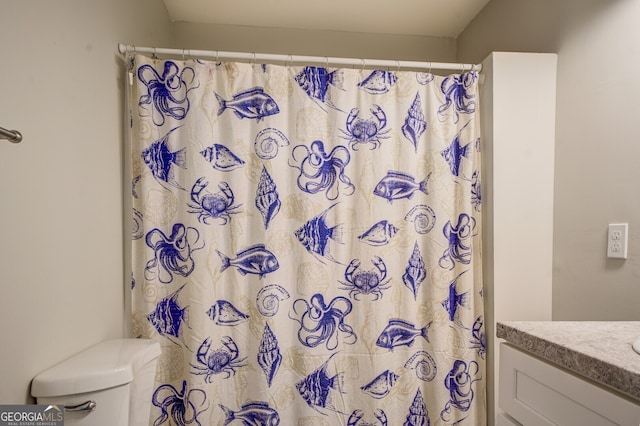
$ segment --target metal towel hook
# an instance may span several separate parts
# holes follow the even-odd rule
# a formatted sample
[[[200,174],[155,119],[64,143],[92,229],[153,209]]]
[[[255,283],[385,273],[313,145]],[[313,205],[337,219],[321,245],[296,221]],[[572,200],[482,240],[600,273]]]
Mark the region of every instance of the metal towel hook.
[[[22,135],[19,131],[15,130],[8,130],[1,127],[0,128],[0,139],[6,139],[11,142],[14,143],[18,143],[22,141]]]

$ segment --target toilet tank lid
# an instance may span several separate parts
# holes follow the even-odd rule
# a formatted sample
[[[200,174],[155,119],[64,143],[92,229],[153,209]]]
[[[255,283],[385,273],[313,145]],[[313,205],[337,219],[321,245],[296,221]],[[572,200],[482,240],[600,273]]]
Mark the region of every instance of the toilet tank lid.
[[[45,397],[71,395],[105,389],[130,383],[140,369],[160,355],[160,344],[147,339],[115,339],[101,342],[85,350],[74,355],[39,374],[32,380],[31,393],[33,397]]]

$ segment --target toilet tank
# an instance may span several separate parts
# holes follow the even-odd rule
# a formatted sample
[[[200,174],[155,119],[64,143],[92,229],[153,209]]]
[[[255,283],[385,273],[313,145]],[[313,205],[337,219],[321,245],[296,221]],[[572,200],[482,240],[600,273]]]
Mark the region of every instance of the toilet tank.
[[[31,393],[36,399],[38,404],[65,406],[65,426],[148,426],[157,360],[160,354],[160,344],[146,339],[115,339],[99,343],[55,365],[36,376],[32,381]]]

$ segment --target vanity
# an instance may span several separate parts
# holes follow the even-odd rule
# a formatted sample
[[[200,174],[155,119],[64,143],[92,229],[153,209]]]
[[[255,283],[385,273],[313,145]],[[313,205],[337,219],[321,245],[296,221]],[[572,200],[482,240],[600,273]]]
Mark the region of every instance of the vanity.
[[[499,407],[506,415],[498,416],[497,425],[524,425],[528,426],[545,425],[590,426],[621,425],[640,426],[640,355],[632,349],[632,345],[640,336],[640,322],[544,321],[511,321],[497,323],[496,336],[504,340],[500,345],[499,378]]]

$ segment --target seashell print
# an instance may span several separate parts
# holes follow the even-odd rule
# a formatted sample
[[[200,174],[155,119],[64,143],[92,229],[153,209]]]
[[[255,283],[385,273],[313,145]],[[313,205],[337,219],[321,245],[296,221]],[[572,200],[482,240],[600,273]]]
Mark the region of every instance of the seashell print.
[[[427,381],[432,381],[435,377],[437,373],[437,368],[434,359],[425,351],[418,351],[408,359],[403,368],[415,370],[416,375],[420,380]]]
[[[424,261],[419,249],[417,241],[414,246],[414,250],[408,262],[408,265],[402,277],[404,285],[411,290],[416,300],[417,300],[417,293],[420,286],[427,276],[427,272]]]
[[[210,162],[214,169],[222,171],[231,171],[243,166],[245,162],[224,145],[218,144],[214,144],[199,152],[208,162]]]
[[[365,385],[360,388],[363,392],[376,399],[381,399],[388,395],[392,387],[396,382],[399,376],[389,370],[385,370],[384,372],[380,374],[369,383]]]
[[[263,166],[261,175],[256,194],[255,204],[262,216],[265,229],[267,229],[270,222],[278,213],[281,207],[281,202],[276,187],[275,183],[264,166]]]
[[[271,284],[262,288],[258,293],[256,300],[256,304],[258,311],[264,316],[271,317],[278,313],[280,301],[282,301],[290,298],[290,294],[282,286],[275,284]]]
[[[422,85],[426,85],[432,81],[434,80],[434,76],[432,73],[428,72],[426,73],[422,72],[418,72],[417,74],[416,72],[416,79],[418,83]]]
[[[393,72],[380,70],[373,70],[371,74],[358,84],[359,87],[369,94],[383,94],[388,92],[393,85],[397,82],[398,78]]]
[[[132,235],[132,240],[141,239],[144,235],[143,221],[143,217],[142,213],[134,208],[133,211]]]
[[[409,222],[413,222],[415,231],[420,234],[426,234],[431,231],[435,224],[436,220],[436,216],[432,208],[426,205],[422,204],[413,207],[405,216],[404,220]]]
[[[428,412],[420,390],[419,388],[409,409],[409,413],[406,418],[406,423],[405,421],[404,426],[420,426],[429,425],[430,421],[428,416]]]
[[[177,197],[171,192],[164,190],[151,189],[148,192],[144,201],[142,212],[143,216],[148,224],[152,224],[158,226],[168,225],[176,215],[178,203]]]
[[[417,93],[411,106],[407,112],[407,116],[401,129],[404,136],[407,139],[412,143],[417,154],[417,146],[420,138],[427,128],[427,124],[422,109],[419,93]]]
[[[282,355],[281,355],[276,337],[271,330],[268,324],[265,324],[264,332],[261,339],[257,356],[257,362],[264,372],[267,380],[268,386],[270,387],[275,376],[282,362]]]
[[[286,136],[279,130],[274,128],[267,128],[260,131],[255,137],[254,146],[255,152],[258,157],[264,160],[273,159],[278,153],[279,147],[288,146],[290,143]]]
[[[249,316],[240,311],[231,303],[225,300],[217,300],[206,313],[216,325],[225,326],[234,326],[248,320]]]
[[[388,244],[393,236],[400,230],[386,220],[382,220],[373,225],[369,230],[358,236],[361,241],[372,246],[382,246]]]

